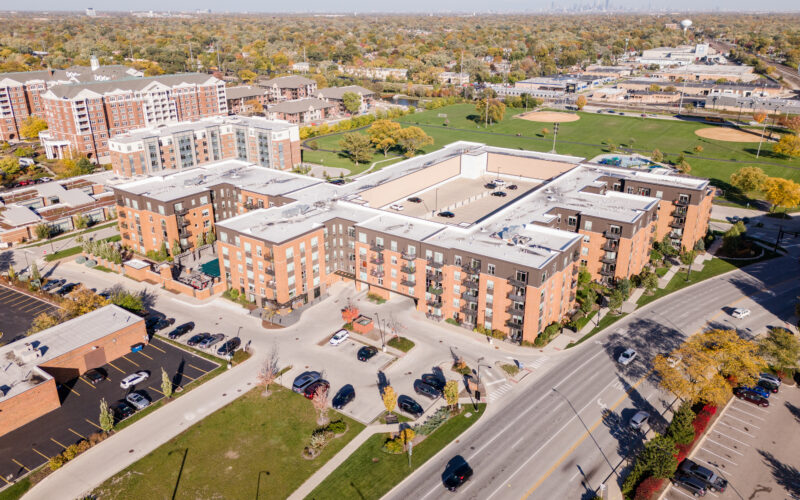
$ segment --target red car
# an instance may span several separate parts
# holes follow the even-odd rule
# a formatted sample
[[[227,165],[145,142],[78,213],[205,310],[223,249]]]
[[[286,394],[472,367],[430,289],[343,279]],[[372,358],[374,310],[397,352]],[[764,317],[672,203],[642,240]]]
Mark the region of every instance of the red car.
[[[742,399],[762,407],[769,407],[769,401],[765,398],[758,394],[754,392],[740,387],[738,387],[733,390],[734,395],[739,399]]]
[[[317,393],[318,389],[322,387],[326,391],[328,391],[330,386],[329,382],[322,380],[318,380],[307,387],[304,391],[304,396],[309,399],[313,400]]]

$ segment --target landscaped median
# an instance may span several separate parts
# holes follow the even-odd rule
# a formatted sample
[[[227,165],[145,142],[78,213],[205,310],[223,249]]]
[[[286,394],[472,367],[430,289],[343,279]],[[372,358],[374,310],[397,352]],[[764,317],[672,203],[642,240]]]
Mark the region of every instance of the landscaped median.
[[[418,444],[414,444],[410,467],[407,453],[392,453],[394,444],[386,445],[390,437],[383,433],[373,435],[363,444],[305,498],[315,500],[357,498],[364,500],[380,498],[426,462],[430,458],[454,440],[478,420],[485,410],[485,404],[479,404],[477,413],[472,407],[466,407],[457,415],[446,420],[422,440]],[[415,431],[418,436],[428,430],[423,422]]]

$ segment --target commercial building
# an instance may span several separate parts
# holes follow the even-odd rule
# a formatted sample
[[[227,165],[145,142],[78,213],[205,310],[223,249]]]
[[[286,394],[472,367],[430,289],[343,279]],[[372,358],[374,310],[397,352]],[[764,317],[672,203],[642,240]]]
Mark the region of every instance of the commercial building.
[[[343,96],[347,93],[351,93],[357,95],[361,101],[359,109],[356,113],[365,113],[371,109],[374,103],[375,93],[372,91],[363,87],[355,86],[334,87],[326,88],[317,91],[316,97],[337,105],[336,113],[342,115],[350,113],[345,107]]]
[[[266,111],[266,116],[272,120],[283,120],[293,124],[308,124],[322,121],[332,116],[337,115],[338,104],[314,97],[283,101],[276,104],[270,105]]]
[[[782,88],[779,84],[763,79],[752,82],[730,82],[718,83],[714,80],[677,82],[664,78],[637,78],[618,82],[615,87],[628,90],[650,90],[654,88],[659,90],[678,91],[688,96],[692,95],[697,96],[723,96],[746,97],[757,96],[764,97],[769,96],[773,97],[783,94]]]
[[[695,45],[684,45],[676,47],[661,47],[645,50],[636,61],[645,66],[658,66],[662,68],[670,66],[684,66],[716,54],[716,51],[707,44],[699,44]]]
[[[753,82],[761,77],[754,73],[752,66],[729,64],[690,64],[682,67],[669,67],[663,69],[656,73],[659,77],[674,81],[718,81],[722,80],[730,82]]]
[[[257,85],[265,89],[268,94],[269,102],[277,102],[283,100],[293,100],[305,98],[313,96],[317,90],[317,84],[315,80],[300,76],[285,76],[271,79],[258,79]]]
[[[62,158],[70,152],[87,156],[94,161],[109,162],[108,140],[113,136],[135,129],[204,118],[210,116],[227,115],[227,101],[224,82],[212,76],[201,74],[179,74],[144,78],[134,78],[97,82],[53,86],[41,95],[42,107],[49,129],[39,135],[48,158]]]
[[[603,78],[610,78],[617,79],[630,76],[632,73],[632,67],[623,65],[619,66],[610,66],[590,65],[581,73],[582,75]]]
[[[98,60],[93,56],[91,67],[75,66],[62,70],[51,69],[38,71],[7,73],[0,74],[0,140],[7,141],[17,141],[20,137],[20,128],[26,119],[31,115],[44,117],[43,101],[41,95],[53,86],[98,81],[109,81],[124,78],[131,78],[142,77],[143,73],[137,70],[120,65],[100,66]]]
[[[148,337],[143,319],[115,305],[109,305],[53,327],[0,347],[4,368],[0,373],[0,435],[4,435],[60,407],[61,403],[57,386],[72,380],[89,370],[106,364],[130,352],[132,345],[148,341]]]
[[[533,341],[546,325],[561,319],[575,307],[576,276],[581,265],[597,280],[608,283],[640,273],[648,260],[653,241],[668,237],[676,247],[692,248],[706,233],[713,194],[706,179],[584,164],[580,158],[490,147],[460,141],[433,153],[401,162],[341,186],[309,178],[230,161],[116,188],[120,214],[135,218],[137,229],[123,228],[124,241],[153,247],[158,243],[160,226],[170,239],[178,227],[188,228],[181,237],[192,237],[194,231],[216,229],[221,274],[229,285],[260,305],[281,311],[296,308],[322,294],[331,283],[344,278],[387,298],[396,293],[413,299],[417,308],[435,319],[453,318],[466,326],[498,330],[518,341]],[[497,178],[516,189],[487,189],[484,184]],[[408,197],[419,197],[420,203],[407,202]]]
[[[299,127],[283,121],[272,121],[259,117],[226,116],[205,118],[200,120],[135,130],[118,135],[109,140],[110,161],[114,172],[121,177],[160,174],[230,158],[246,160],[264,167],[283,170],[289,170],[298,166],[301,162]]]

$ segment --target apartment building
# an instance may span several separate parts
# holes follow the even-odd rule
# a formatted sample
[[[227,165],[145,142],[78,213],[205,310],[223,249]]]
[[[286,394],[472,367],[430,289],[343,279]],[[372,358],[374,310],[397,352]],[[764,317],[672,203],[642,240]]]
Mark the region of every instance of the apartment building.
[[[310,124],[316,122],[320,122],[328,118],[338,114],[339,105],[333,102],[314,97],[292,100],[287,100],[269,106],[265,114],[271,120],[282,120],[294,124]]]
[[[119,80],[117,79],[142,77],[143,73],[137,70],[120,65],[100,66],[98,60],[93,57],[91,67],[75,66],[62,70],[51,69],[38,71],[7,73],[0,74],[0,140],[7,141],[17,141],[20,137],[20,128],[26,119],[31,115],[43,117],[44,113],[42,94],[55,85],[73,84],[86,82]]]
[[[373,106],[376,94],[372,91],[363,87],[354,85],[354,86],[335,87],[325,88],[316,92],[316,97],[337,105],[335,113],[342,115],[349,113],[344,104],[344,94],[351,93],[359,97],[360,101],[360,105],[357,114],[365,113],[369,111]]]
[[[293,100],[305,98],[313,96],[317,90],[317,84],[315,80],[300,76],[287,76],[268,79],[259,79],[256,84],[267,91],[270,102],[277,102],[283,100]]]
[[[442,85],[454,85],[459,86],[468,85],[470,81],[469,73],[451,72],[443,72],[436,76],[438,80]]]
[[[262,109],[266,109],[270,102],[270,95],[269,91],[261,87],[255,86],[237,86],[235,87],[227,87],[226,90],[228,113],[232,115],[245,114],[253,113],[255,110],[254,102],[260,104]]]
[[[368,67],[346,66],[339,65],[339,71],[349,75],[377,80],[407,80],[408,76],[408,69],[398,68]]]
[[[109,140],[110,162],[115,173],[121,177],[161,174],[227,159],[239,159],[252,162],[263,167],[282,170],[291,170],[301,163],[299,127],[284,121],[272,121],[259,117],[228,116],[222,117],[217,116],[193,121],[134,130],[116,136]]]
[[[42,94],[44,116],[48,123],[48,130],[39,134],[49,158],[62,158],[70,152],[88,156],[91,160],[106,163],[110,160],[108,142],[111,137],[131,130],[214,116],[227,115],[227,101],[224,83],[215,77],[203,74],[179,74],[162,76],[54,86]]]

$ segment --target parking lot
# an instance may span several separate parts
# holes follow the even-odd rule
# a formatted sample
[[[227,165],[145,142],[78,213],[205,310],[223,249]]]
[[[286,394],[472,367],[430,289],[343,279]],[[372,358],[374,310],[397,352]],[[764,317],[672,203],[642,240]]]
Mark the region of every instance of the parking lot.
[[[719,419],[700,447],[693,453],[692,460],[712,470],[730,482],[725,492],[708,492],[707,497],[725,499],[800,499],[800,456],[797,452],[800,441],[797,430],[800,423],[800,391],[795,387],[788,387],[784,384],[778,393],[770,396],[770,407],[762,408],[748,402],[735,399]],[[683,500],[693,498],[691,494],[673,485],[669,489],[665,498],[672,500]]]
[[[154,402],[164,397],[161,388],[161,372],[162,366],[172,378],[174,391],[191,383],[219,365],[192,354],[154,337],[142,351],[129,353],[101,367],[107,375],[107,379],[93,385],[82,376],[58,387],[61,407],[22,427],[0,437],[0,477],[9,482],[46,462],[72,444],[89,437],[92,433],[100,431],[98,419],[100,400],[104,398],[110,405],[124,398],[131,391],[136,390]],[[120,388],[120,379],[137,371],[149,371],[149,378],[142,383],[127,390]]]
[[[25,335],[35,317],[41,313],[50,312],[58,308],[54,304],[0,284],[0,325],[2,325],[2,338],[0,338],[0,345],[4,345],[16,339]]]

